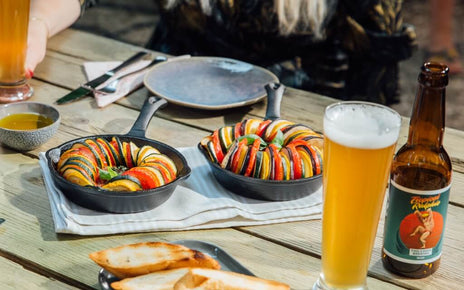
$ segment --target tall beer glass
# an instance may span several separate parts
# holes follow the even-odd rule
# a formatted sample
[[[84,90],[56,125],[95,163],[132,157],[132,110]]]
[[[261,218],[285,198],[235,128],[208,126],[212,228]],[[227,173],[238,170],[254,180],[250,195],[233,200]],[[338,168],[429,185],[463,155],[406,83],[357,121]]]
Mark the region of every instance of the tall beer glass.
[[[314,285],[314,289],[367,289],[366,280],[369,263],[388,180],[390,168],[401,124],[401,118],[398,113],[385,106],[364,102],[340,102],[327,107],[324,116],[324,136],[323,206],[322,229],[322,272],[318,280]]]
[[[1,0],[0,3],[0,102],[5,103],[19,101],[31,98],[33,90],[26,82],[25,64],[27,44],[27,37],[29,18],[30,0]]]

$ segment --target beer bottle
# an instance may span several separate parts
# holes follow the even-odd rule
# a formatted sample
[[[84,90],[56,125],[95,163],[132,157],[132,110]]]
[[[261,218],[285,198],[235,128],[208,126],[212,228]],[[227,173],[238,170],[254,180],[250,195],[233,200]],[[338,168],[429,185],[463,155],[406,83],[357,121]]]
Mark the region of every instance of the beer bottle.
[[[429,62],[423,65],[419,74],[417,91],[409,126],[408,142],[399,149],[392,163],[387,213],[385,222],[384,241],[382,256],[382,261],[385,268],[394,273],[413,278],[421,278],[429,276],[437,270],[439,266],[449,197],[452,169],[450,158],[443,147],[443,137],[445,125],[445,104],[446,86],[448,82],[448,67],[443,64]]]

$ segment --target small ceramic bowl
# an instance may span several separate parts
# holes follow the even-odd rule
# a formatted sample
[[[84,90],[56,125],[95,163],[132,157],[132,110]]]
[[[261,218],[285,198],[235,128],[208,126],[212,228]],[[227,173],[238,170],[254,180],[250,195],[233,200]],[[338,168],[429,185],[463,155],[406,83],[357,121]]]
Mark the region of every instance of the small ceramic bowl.
[[[19,151],[28,151],[36,148],[48,141],[56,132],[60,123],[60,113],[53,107],[46,104],[34,102],[20,102],[16,103],[6,104],[0,107],[0,120],[10,115],[24,113],[31,113],[38,114],[50,118],[53,122],[49,125],[37,129],[27,130],[23,130],[7,129],[0,126],[0,141],[2,144]]]

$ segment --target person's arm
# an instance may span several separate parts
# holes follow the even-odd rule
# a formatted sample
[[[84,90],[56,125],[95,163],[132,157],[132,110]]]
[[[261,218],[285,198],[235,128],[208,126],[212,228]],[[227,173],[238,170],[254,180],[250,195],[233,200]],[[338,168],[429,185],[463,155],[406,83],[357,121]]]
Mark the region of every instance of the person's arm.
[[[78,19],[81,12],[81,0],[31,0],[31,5],[29,21],[28,44],[26,62],[26,71],[27,77],[31,78],[36,67],[43,59],[45,55],[47,42],[48,38],[70,26]]]

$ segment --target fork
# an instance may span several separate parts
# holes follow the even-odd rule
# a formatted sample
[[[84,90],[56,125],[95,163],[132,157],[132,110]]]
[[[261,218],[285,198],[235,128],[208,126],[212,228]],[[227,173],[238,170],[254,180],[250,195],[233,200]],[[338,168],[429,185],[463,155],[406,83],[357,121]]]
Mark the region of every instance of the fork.
[[[99,89],[94,90],[100,93],[109,94],[113,93],[116,91],[118,83],[120,82],[120,80],[126,77],[134,74],[146,69],[158,63],[166,61],[168,59],[164,56],[157,56],[156,58],[152,60],[149,64],[141,68],[131,72],[119,76],[112,81],[104,87]]]

